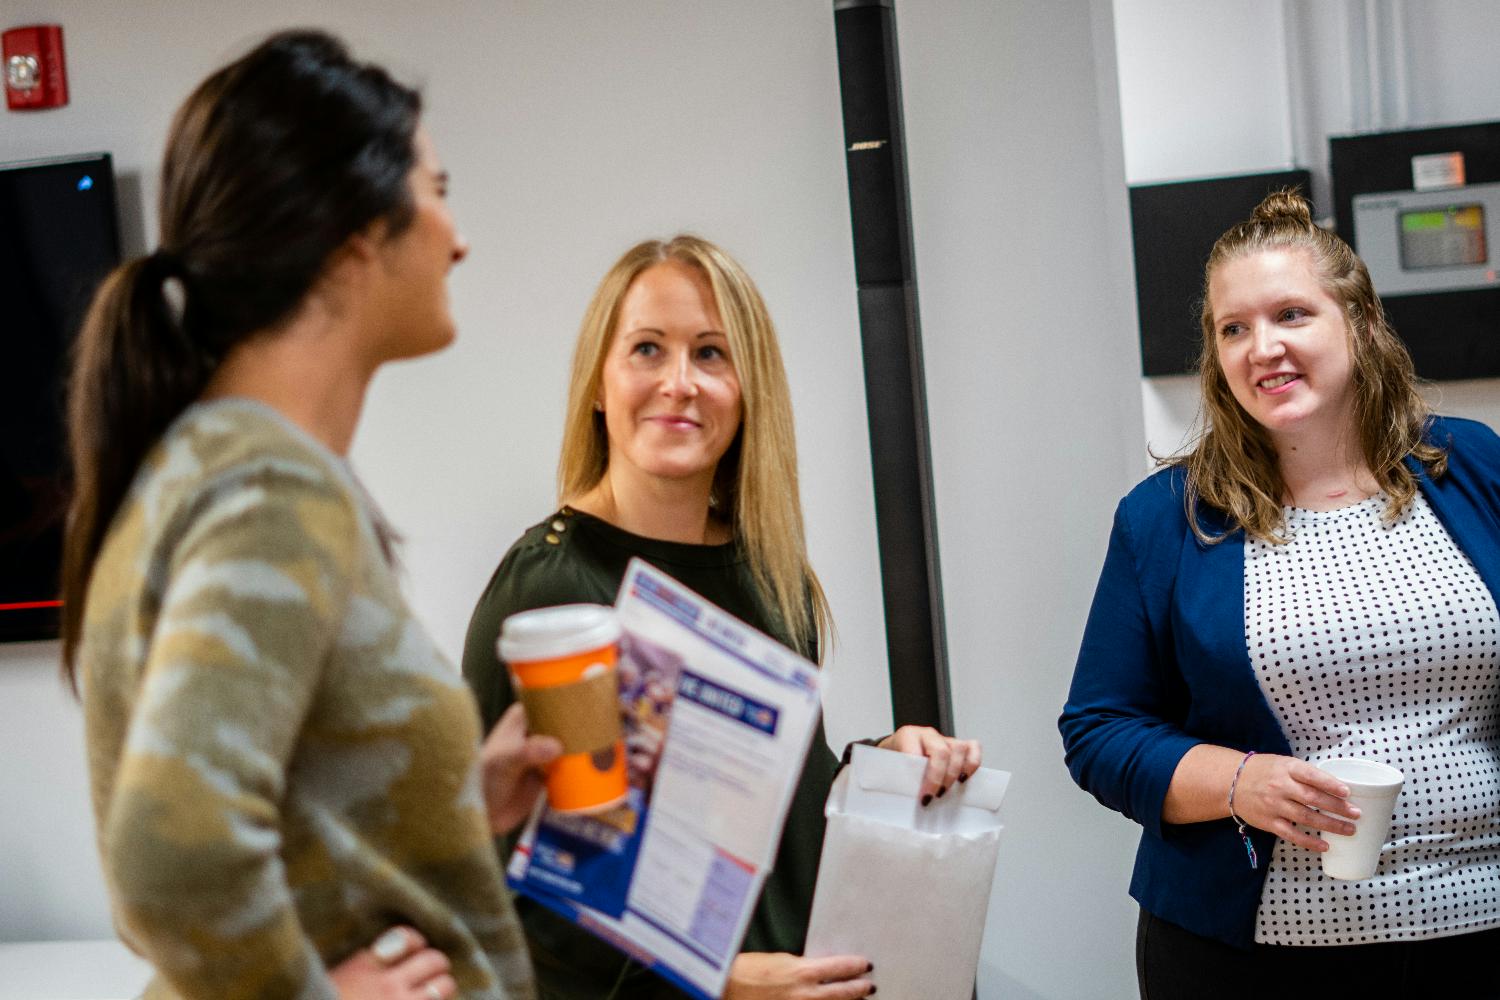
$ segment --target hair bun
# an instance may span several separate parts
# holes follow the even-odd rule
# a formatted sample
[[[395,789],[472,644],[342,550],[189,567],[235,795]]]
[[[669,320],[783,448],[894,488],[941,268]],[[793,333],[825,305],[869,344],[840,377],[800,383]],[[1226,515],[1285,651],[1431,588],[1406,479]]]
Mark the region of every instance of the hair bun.
[[[1271,224],[1289,222],[1307,226],[1312,225],[1311,205],[1297,188],[1283,188],[1269,194],[1257,205],[1252,214],[1251,221]]]

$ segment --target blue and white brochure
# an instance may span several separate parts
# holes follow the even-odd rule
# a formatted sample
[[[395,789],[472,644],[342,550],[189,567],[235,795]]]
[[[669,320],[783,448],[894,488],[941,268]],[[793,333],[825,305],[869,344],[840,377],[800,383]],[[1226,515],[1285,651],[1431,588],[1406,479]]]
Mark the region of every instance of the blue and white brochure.
[[[817,667],[638,558],[628,566],[615,606],[624,631],[619,664],[630,786],[628,804],[598,816],[561,815],[541,807],[524,830],[507,870],[509,885],[607,941],[701,1000],[720,997],[771,865],[820,710]]]

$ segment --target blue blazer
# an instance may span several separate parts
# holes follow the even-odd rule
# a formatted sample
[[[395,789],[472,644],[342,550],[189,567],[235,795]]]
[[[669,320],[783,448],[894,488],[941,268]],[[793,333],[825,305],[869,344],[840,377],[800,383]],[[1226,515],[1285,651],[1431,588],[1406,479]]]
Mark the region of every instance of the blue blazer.
[[[1191,531],[1184,506],[1184,469],[1170,466],[1139,484],[1119,505],[1060,727],[1073,780],[1108,807],[1121,812],[1144,827],[1129,891],[1145,910],[1198,934],[1248,949],[1253,941],[1256,912],[1275,835],[1250,829],[1261,865],[1251,870],[1242,841],[1229,819],[1191,824],[1164,824],[1163,799],[1178,762],[1191,746],[1205,742],[1240,749],[1290,755],[1290,746],[1260,688],[1244,640],[1244,533],[1238,530],[1215,545],[1203,545]],[[1407,460],[1435,514],[1474,565],[1490,592],[1500,600],[1500,438],[1484,424],[1453,418],[1433,418],[1426,438],[1448,450],[1448,471],[1434,481],[1412,457]],[[1225,529],[1223,519],[1205,507],[1197,516],[1215,534]]]

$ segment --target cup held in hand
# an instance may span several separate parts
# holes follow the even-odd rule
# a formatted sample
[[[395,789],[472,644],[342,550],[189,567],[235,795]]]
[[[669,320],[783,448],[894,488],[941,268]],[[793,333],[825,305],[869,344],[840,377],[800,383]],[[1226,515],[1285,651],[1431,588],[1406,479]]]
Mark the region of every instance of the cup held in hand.
[[[626,799],[627,780],[618,695],[617,658],[621,630],[613,609],[602,605],[574,604],[521,612],[505,619],[497,645],[500,658],[508,666],[520,701],[525,705],[531,732],[559,738],[564,752],[548,769],[546,785],[549,805],[556,811],[586,813],[607,810]]]
[[[1360,880],[1372,877],[1378,867],[1381,853],[1389,835],[1395,802],[1405,779],[1399,770],[1377,761],[1357,758],[1341,758],[1318,764],[1320,769],[1336,777],[1349,788],[1349,801],[1360,809],[1360,819],[1353,820],[1356,830],[1351,837],[1325,831],[1320,834],[1331,848],[1322,854],[1322,869],[1327,877],[1344,880]]]

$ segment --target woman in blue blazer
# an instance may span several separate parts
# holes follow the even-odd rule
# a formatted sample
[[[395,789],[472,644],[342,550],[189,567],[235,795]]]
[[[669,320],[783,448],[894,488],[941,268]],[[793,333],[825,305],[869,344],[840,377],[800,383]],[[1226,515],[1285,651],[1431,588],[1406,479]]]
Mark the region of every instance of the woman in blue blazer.
[[[1142,907],[1136,963],[1143,998],[1261,996],[1312,983],[1430,991],[1500,942],[1500,615],[1500,438],[1481,423],[1433,417],[1418,393],[1410,357],[1387,323],[1363,263],[1341,239],[1311,223],[1309,204],[1294,192],[1279,192],[1217,242],[1207,263],[1201,361],[1204,425],[1195,444],[1121,500],[1061,724],[1070,773],[1082,787],[1144,827],[1129,891]],[[1372,879],[1345,883],[1321,875],[1326,834],[1352,834],[1358,815],[1342,782],[1315,765],[1339,757],[1377,758],[1404,771],[1406,781],[1379,868]]]

